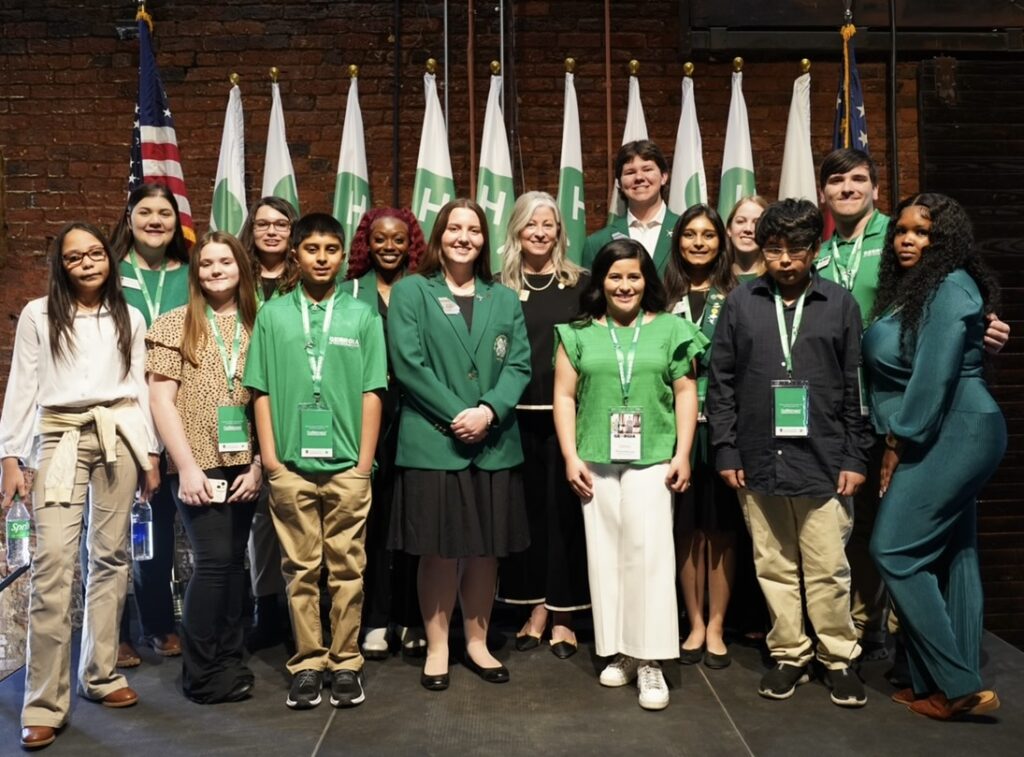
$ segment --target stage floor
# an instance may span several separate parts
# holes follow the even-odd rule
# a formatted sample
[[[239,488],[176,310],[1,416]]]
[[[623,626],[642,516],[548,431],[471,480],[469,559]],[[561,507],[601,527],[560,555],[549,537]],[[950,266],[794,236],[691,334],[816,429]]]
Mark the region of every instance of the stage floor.
[[[772,701],[757,696],[757,685],[764,668],[759,650],[733,644],[734,665],[724,670],[665,664],[672,702],[664,712],[647,712],[638,707],[635,686],[607,690],[596,683],[600,662],[587,644],[569,661],[558,661],[545,646],[527,653],[515,652],[506,628],[505,645],[496,653],[512,671],[510,684],[487,684],[457,663],[451,667],[452,686],[447,692],[433,693],[420,688],[418,663],[397,657],[366,664],[366,703],[354,709],[335,710],[326,697],[317,709],[293,712],[284,705],[288,681],[283,648],[262,652],[250,659],[258,681],[252,699],[242,703],[200,707],[180,694],[180,661],[144,653],[143,666],[127,672],[130,684],[141,694],[138,706],[116,711],[73,696],[71,722],[45,755],[161,757],[176,755],[304,756],[311,755],[636,755],[954,755],[967,754],[1010,755],[1024,753],[1024,653],[989,634],[984,639],[984,681],[999,693],[1004,706],[990,718],[945,724],[921,718],[889,700],[891,689],[883,677],[888,661],[864,664],[869,700],[866,707],[852,711],[834,706],[820,681],[801,686],[789,701]],[[0,684],[0,755],[19,754],[19,714],[25,674],[18,672]]]

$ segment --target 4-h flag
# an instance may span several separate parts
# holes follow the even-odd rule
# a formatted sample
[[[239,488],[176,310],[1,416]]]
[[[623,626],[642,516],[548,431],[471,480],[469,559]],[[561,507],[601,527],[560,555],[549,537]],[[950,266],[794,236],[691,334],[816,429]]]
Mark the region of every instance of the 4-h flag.
[[[153,52],[150,31],[151,17],[144,11],[138,11],[137,16],[139,39],[139,82],[137,103],[135,108],[128,187],[129,192],[144,183],[158,183],[166,186],[175,197],[184,234],[191,243],[196,239],[190,204],[185,183],[172,115]]]
[[[633,141],[649,139],[648,132],[640,94],[639,81],[636,76],[631,75],[629,81],[627,115],[621,144],[626,144]],[[613,185],[609,202],[609,222],[612,217],[622,217],[626,215],[627,207],[618,190],[618,185]]]
[[[560,177],[557,201],[560,210],[568,244],[567,256],[578,265],[581,261],[583,248],[586,237],[586,227],[580,129],[578,107],[573,74],[566,72],[565,77],[565,98],[560,166]]]
[[[690,206],[707,202],[707,192],[706,179],[702,154],[702,141],[695,107],[693,81],[691,77],[683,76],[681,110],[674,152],[668,206],[673,213],[681,214]]]
[[[501,270],[501,255],[504,249],[507,224],[515,199],[510,154],[501,105],[502,76],[492,74],[484,121],[476,199],[484,211],[488,224],[491,270],[496,271]]]
[[[211,230],[222,230],[238,237],[247,215],[247,209],[244,174],[244,123],[240,89],[235,84],[230,91],[226,111],[212,205],[210,225]]]
[[[370,193],[362,117],[358,99],[358,90],[357,77],[351,76],[339,156],[334,198],[333,215],[344,228],[346,247],[350,245],[360,221],[370,205]]]
[[[732,92],[727,124],[718,206],[718,212],[723,219],[727,218],[737,201],[741,198],[755,193],[754,167],[750,139],[747,111],[742,91],[742,72],[733,72],[732,77]]]
[[[792,98],[787,127],[778,196],[779,200],[790,198],[808,200],[817,204],[817,189],[811,144],[810,87],[810,73],[804,73],[794,81]]]
[[[448,144],[447,131],[437,93],[435,75],[427,72],[424,76],[425,98],[425,110],[412,198],[413,210],[425,236],[429,239],[434,222],[441,207],[455,197],[455,188]]]
[[[268,131],[261,197],[274,196],[287,200],[299,212],[299,204],[295,176],[286,139],[285,124],[278,82],[272,82],[272,103]]]

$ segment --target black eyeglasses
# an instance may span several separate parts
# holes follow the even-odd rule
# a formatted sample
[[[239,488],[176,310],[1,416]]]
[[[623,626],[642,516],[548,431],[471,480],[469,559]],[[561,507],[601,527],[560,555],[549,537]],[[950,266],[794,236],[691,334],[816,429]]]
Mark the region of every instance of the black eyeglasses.
[[[780,260],[783,254],[787,254],[790,259],[794,261],[804,261],[811,253],[813,249],[808,247],[796,248],[790,248],[775,247],[771,248],[763,248],[762,253],[765,259],[773,261]]]
[[[287,220],[278,220],[274,221],[258,220],[253,223],[254,230],[264,232],[269,230],[272,226],[276,231],[287,232],[291,227],[291,222]]]
[[[84,253],[78,252],[74,252],[62,256],[62,260],[67,268],[73,268],[81,264],[83,260],[87,257],[94,262],[100,262],[106,259],[107,255],[106,251],[102,248],[95,248],[85,251]]]

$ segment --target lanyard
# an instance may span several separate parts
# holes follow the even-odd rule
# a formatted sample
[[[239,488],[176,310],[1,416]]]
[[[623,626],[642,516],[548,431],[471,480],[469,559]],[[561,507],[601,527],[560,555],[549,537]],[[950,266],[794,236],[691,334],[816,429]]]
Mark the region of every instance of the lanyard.
[[[230,356],[227,350],[227,346],[218,326],[214,313],[208,304],[206,311],[208,321],[220,354],[226,377],[228,393],[232,394],[234,387],[234,381],[241,352],[242,321],[236,314],[236,323]]]
[[[335,300],[334,294],[331,295],[325,312],[320,342],[317,350],[311,334],[308,297],[302,292],[301,284],[297,289],[297,293],[302,305],[303,324],[305,343],[305,349],[308,359],[312,378],[314,399],[317,404],[320,400],[323,364],[329,339],[328,334],[333,315]]]
[[[628,405],[629,396],[632,379],[638,341],[644,314],[642,310],[638,315],[628,355],[624,355],[611,319],[608,319],[608,328],[615,351],[624,405]]]
[[[864,237],[863,232],[855,241],[846,267],[842,264],[837,244],[834,238],[832,242],[833,261],[834,260],[841,284],[848,290],[852,291],[862,260],[862,248]]]
[[[807,289],[803,291],[797,301],[792,326],[792,334],[788,336],[785,322],[782,297],[777,287],[773,286],[773,294],[781,344],[787,372],[792,378],[793,370],[792,347],[796,340],[800,328]]]
[[[694,320],[690,306],[688,294],[684,294],[676,307],[675,311],[683,316],[687,320],[694,324],[699,329],[702,327],[710,297],[710,292],[709,290],[705,304],[698,319]]]
[[[150,316],[150,321],[155,320],[160,314],[160,308],[168,262],[166,256],[161,266],[155,297],[151,297],[138,266],[136,253],[133,247],[129,254],[132,267],[137,281],[138,281],[143,298]]]

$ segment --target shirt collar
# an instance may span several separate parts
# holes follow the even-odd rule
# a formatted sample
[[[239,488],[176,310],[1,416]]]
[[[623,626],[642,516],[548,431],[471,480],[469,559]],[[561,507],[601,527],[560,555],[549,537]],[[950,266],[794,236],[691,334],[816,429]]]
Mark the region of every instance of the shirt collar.
[[[773,281],[769,274],[766,272],[752,282],[751,286],[752,292],[771,298],[773,294]],[[827,293],[820,287],[821,277],[813,268],[811,274],[811,280],[807,292],[807,299],[819,298],[828,299]]]
[[[660,209],[652,221],[645,223],[640,221],[632,212],[627,209],[627,214],[626,218],[628,227],[632,228],[635,226],[642,228],[648,228],[663,225],[667,211],[667,204],[662,200]]]

